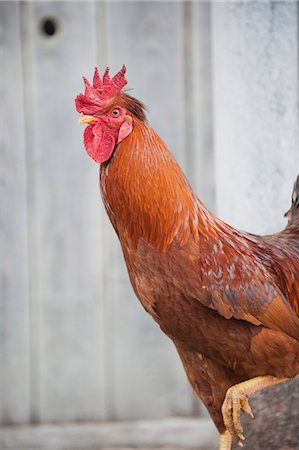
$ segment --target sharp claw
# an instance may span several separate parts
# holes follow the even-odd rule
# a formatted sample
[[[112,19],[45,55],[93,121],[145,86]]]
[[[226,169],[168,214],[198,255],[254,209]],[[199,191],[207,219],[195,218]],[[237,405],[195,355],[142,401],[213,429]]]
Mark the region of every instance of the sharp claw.
[[[250,410],[251,411],[243,409],[244,413],[249,416],[253,419],[254,417],[254,415],[252,411]]]
[[[238,441],[237,444],[239,447],[244,447],[243,443],[240,441]]]
[[[238,428],[238,424],[236,424],[234,428],[234,434],[236,435],[238,439],[245,440],[245,438],[243,434],[243,428],[242,430],[239,426]]]
[[[245,397],[242,403],[242,408],[245,414],[246,414],[252,418],[253,420],[254,416],[251,408],[247,397]]]

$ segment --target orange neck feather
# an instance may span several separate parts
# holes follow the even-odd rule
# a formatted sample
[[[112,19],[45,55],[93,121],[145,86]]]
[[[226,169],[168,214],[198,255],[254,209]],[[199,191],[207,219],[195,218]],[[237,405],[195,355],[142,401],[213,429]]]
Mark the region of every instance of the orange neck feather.
[[[106,209],[112,223],[119,235],[120,239],[136,247],[140,238],[148,243],[162,250],[166,250],[175,238],[181,246],[186,243],[191,233],[195,238],[200,228],[208,218],[208,212],[204,209],[200,215],[198,209],[203,207],[192,191],[183,173],[164,143],[149,125],[134,118],[134,131],[119,145],[110,161],[101,166],[100,181],[102,195]]]

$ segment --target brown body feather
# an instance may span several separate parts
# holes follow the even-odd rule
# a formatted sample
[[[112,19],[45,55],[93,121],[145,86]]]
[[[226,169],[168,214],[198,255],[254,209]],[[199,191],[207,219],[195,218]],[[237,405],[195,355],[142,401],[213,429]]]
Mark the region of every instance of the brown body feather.
[[[133,114],[134,130],[117,148],[109,161],[101,165],[100,182],[102,195],[107,212],[119,238],[133,288],[144,307],[176,345],[188,377],[195,391],[206,405],[219,431],[224,431],[221,407],[227,389],[237,383],[259,375],[272,375],[280,377],[295,377],[299,372],[299,293],[298,289],[299,271],[299,227],[292,222],[284,231],[275,235],[262,237],[240,232],[220,221],[205,208],[192,191],[183,173],[163,142],[145,121],[141,112],[142,104],[123,94],[114,101],[124,106]]]

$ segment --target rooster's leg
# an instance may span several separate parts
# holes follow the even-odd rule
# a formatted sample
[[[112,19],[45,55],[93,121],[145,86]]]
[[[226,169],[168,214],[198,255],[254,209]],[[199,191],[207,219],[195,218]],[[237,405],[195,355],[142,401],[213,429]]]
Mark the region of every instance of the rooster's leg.
[[[220,435],[220,443],[219,450],[231,450],[232,442],[232,437],[231,433],[227,430],[225,432]]]
[[[245,439],[243,435],[243,429],[240,420],[240,412],[242,411],[253,418],[254,417],[247,398],[264,389],[286,380],[286,378],[276,378],[272,376],[260,376],[235,385],[228,389],[222,406],[222,413],[224,422],[226,429],[237,442],[239,446],[243,447],[242,440]],[[220,450],[230,449],[232,447],[225,444],[221,445],[221,439],[220,442]],[[220,438],[225,435],[225,432]]]

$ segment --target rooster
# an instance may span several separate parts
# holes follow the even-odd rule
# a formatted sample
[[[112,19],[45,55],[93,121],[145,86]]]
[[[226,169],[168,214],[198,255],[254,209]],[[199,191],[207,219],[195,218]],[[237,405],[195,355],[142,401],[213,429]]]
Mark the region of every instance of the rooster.
[[[163,141],[148,124],[143,104],[122,90],[127,83],[124,67],[111,79],[107,68],[101,80],[96,68],[92,85],[84,78],[85,92],[78,95],[75,101],[76,109],[81,114],[80,123],[88,125],[84,132],[84,145],[87,152],[100,166],[100,189],[106,211],[119,239],[133,289],[145,309],[175,345],[192,388],[206,406],[220,434],[220,450],[230,450],[234,439],[241,447],[244,437],[240,417],[241,411],[253,417],[248,398],[259,391],[296,376],[299,372],[299,181],[295,186],[287,227],[279,233],[267,236],[259,236],[239,231],[220,220],[207,210],[192,190],[179,166]]]

